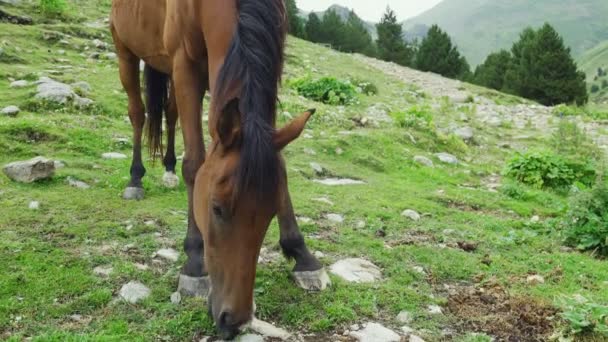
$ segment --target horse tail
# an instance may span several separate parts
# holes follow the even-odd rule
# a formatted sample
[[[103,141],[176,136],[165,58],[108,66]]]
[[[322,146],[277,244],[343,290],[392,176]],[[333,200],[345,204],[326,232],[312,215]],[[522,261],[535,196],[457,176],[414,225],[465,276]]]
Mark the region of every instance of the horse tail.
[[[154,69],[150,66],[146,64],[144,71],[145,93],[147,114],[147,123],[146,136],[149,146],[149,153],[154,161],[159,154],[162,158],[163,153],[162,144],[162,135],[163,113],[166,112],[168,101],[168,88],[169,76]]]
[[[238,182],[235,194],[249,191],[262,197],[276,193],[279,175],[279,157],[273,142],[278,88],[281,77],[284,59],[284,48],[287,26],[286,13],[283,0],[236,0],[238,14],[235,33],[218,78],[215,96],[217,101],[228,102],[227,93],[232,86],[240,86],[240,110],[242,117],[242,140],[241,159],[236,172]]]

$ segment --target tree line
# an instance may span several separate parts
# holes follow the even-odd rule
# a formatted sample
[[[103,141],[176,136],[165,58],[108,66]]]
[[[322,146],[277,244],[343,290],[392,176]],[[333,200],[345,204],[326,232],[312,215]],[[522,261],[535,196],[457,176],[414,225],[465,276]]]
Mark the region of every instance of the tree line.
[[[584,74],[578,70],[569,50],[565,45],[561,36],[548,23],[536,31],[528,27],[521,33],[519,41],[514,44],[510,51],[503,50],[489,55],[484,63],[480,65],[472,72],[469,64],[453,42],[448,34],[437,25],[433,25],[422,40],[405,41],[402,25],[398,22],[394,11],[388,8],[376,26],[377,38],[373,39],[364,22],[351,9],[345,21],[334,9],[328,10],[321,19],[316,13],[310,13],[307,19],[300,18],[295,0],[286,0],[288,13],[290,34],[317,43],[326,44],[339,51],[351,53],[359,53],[423,71],[436,73],[446,77],[462,80],[534,100],[546,105],[552,105],[562,103],[573,103],[582,104],[587,102],[588,97]]]

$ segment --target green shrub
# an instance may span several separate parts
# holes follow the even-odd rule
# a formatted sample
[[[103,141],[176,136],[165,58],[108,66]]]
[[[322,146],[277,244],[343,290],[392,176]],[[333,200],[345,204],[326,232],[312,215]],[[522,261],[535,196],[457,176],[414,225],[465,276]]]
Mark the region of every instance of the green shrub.
[[[561,304],[563,312],[561,314],[562,318],[568,323],[569,332],[577,335],[594,333],[608,337],[608,306],[590,302],[584,298],[562,300]]]
[[[597,93],[600,89],[600,88],[597,84],[593,84],[590,89],[590,92],[593,93]]]
[[[64,14],[67,9],[67,4],[65,0],[39,0],[39,6],[43,14],[49,16],[60,16]]]
[[[369,81],[364,80],[356,78],[351,78],[350,82],[362,93],[368,95],[374,95],[378,94],[378,89],[376,85]]]
[[[399,126],[403,128],[411,128],[430,129],[434,126],[433,121],[433,117],[431,113],[431,108],[427,105],[417,105],[410,107],[406,112],[395,112],[391,114]]]
[[[598,181],[595,187],[589,191],[582,192],[574,195],[571,201],[568,213],[562,221],[561,226],[564,232],[565,243],[580,250],[595,250],[599,255],[608,256],[608,189],[604,181]]]
[[[357,99],[355,87],[350,83],[341,81],[331,77],[324,77],[320,79],[315,80],[308,78],[299,79],[291,82],[291,87],[297,90],[299,94],[309,99],[331,105],[343,105],[355,103]]]
[[[599,110],[594,110],[588,107],[572,106],[564,105],[560,105],[553,108],[553,114],[559,116],[582,116],[587,117],[598,120],[603,120],[608,119],[608,112],[598,111]]]
[[[529,152],[525,154],[517,153],[508,164],[505,171],[505,175],[523,183],[538,188],[564,189],[578,182],[587,185],[592,185],[595,177],[595,171],[590,163],[575,161],[569,161],[558,155],[548,152]]]

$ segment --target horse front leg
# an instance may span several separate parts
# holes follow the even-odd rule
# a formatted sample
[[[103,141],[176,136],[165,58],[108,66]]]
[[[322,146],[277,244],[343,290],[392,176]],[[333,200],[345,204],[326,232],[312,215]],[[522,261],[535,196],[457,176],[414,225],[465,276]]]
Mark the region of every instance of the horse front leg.
[[[163,185],[168,188],[172,189],[177,187],[179,184],[179,179],[176,173],[176,165],[177,161],[175,151],[175,140],[176,124],[178,117],[178,112],[175,94],[175,88],[172,83],[170,90],[169,101],[166,113],[167,146],[167,150],[163,162],[165,168],[165,172],[163,176]]]

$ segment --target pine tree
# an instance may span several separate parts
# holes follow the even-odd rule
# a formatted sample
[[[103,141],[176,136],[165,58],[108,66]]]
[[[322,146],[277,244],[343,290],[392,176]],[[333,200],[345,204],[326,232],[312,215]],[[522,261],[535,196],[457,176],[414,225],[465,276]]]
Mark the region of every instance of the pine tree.
[[[417,52],[415,65],[417,69],[422,71],[433,72],[449,78],[456,78],[465,79],[470,74],[469,65],[465,58],[460,54],[456,46],[453,45],[449,36],[435,24],[429,30],[427,35],[421,42]]]
[[[286,7],[289,26],[288,27],[288,32],[296,37],[303,38],[305,34],[303,19],[299,17],[298,13],[299,11],[295,0],[286,0]]]
[[[397,63],[403,65],[408,66],[412,64],[414,52],[413,48],[407,44],[403,38],[403,28],[397,21],[395,13],[388,7],[380,23],[376,25],[378,34],[378,38],[376,42],[378,51],[378,55],[381,59]]]
[[[340,16],[336,12],[335,10],[331,9],[325,13],[321,22],[321,37],[320,42],[333,45],[331,46],[339,51],[342,46],[345,40],[345,25]]]
[[[375,51],[374,50],[373,41],[371,35],[365,26],[364,22],[357,16],[355,12],[351,10],[345,26],[345,38],[341,50],[348,52],[355,52],[373,56]]]
[[[473,82],[479,85],[498,90],[503,90],[506,75],[512,63],[511,52],[504,50],[499,51],[499,52],[491,54],[486,58],[485,62],[477,67],[474,74]]]
[[[321,28],[321,22],[318,16],[314,13],[310,13],[308,17],[308,21],[306,23],[305,27],[306,37],[309,41],[317,43],[321,42],[322,37]]]

